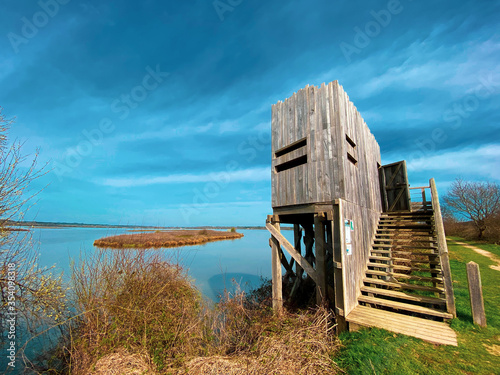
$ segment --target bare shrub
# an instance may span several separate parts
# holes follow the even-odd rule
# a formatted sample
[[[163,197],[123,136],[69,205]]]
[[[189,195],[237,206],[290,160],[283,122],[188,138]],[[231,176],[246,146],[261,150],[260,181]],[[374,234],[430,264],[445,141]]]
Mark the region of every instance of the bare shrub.
[[[36,336],[46,327],[64,319],[66,315],[65,296],[65,291],[62,286],[61,275],[52,275],[50,268],[43,268],[38,265],[38,256],[36,244],[33,240],[31,231],[15,229],[12,225],[23,220],[38,191],[31,190],[33,181],[43,176],[46,172],[45,167],[37,168],[37,154],[29,157],[22,152],[22,143],[8,141],[8,132],[14,121],[4,117],[0,106],[0,321],[2,327],[17,327],[17,337],[29,340]],[[24,361],[29,362],[24,356],[24,344],[18,341],[19,349],[17,357],[22,357]],[[9,341],[6,328],[0,336],[0,346]],[[26,366],[32,366],[27,362]]]
[[[101,250],[81,261],[80,266],[74,268],[73,284],[78,313],[71,328],[67,372],[74,374],[135,374],[144,371],[148,373],[191,374],[302,374],[335,373],[339,371],[332,359],[339,347],[339,342],[333,332],[334,322],[332,312],[322,309],[276,315],[267,304],[269,289],[266,284],[248,297],[238,288],[231,295],[227,290],[213,309],[205,308],[200,296],[180,267],[162,260],[156,252],[136,251],[131,250],[107,252]]]
[[[77,308],[81,315],[72,334],[71,353],[72,366],[75,374],[87,374],[96,360],[104,356],[110,355],[123,348],[135,352],[147,352],[158,371],[181,364],[184,357],[202,354],[204,335],[202,320],[203,305],[200,295],[181,268],[161,259],[159,255],[138,251],[127,250],[108,253],[99,250],[94,256],[81,261],[81,265],[73,269],[74,290]]]

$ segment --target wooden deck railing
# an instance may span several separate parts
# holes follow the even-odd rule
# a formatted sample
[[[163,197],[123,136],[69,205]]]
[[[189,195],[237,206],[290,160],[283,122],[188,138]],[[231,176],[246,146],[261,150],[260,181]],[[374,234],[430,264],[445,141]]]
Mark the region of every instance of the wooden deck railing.
[[[440,206],[438,194],[434,178],[430,179],[431,198],[434,217],[437,239],[438,248],[444,284],[445,293],[447,304],[447,311],[455,317],[456,317],[456,310],[454,296],[449,259],[448,250],[446,241],[443,221]]]
[[[419,187],[409,187],[410,193],[410,200],[413,211],[414,205],[418,206],[422,205],[422,210],[427,211],[428,207],[430,209],[431,201],[427,199],[431,198],[430,190],[430,186],[423,186]]]

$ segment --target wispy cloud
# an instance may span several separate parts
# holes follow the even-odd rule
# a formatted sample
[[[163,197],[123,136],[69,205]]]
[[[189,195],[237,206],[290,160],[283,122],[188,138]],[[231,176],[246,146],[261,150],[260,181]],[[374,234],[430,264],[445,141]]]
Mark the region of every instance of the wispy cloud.
[[[226,184],[232,182],[254,182],[270,180],[270,167],[261,167],[259,168],[252,168],[228,172],[224,171],[202,174],[176,174],[165,176],[148,176],[129,178],[115,178],[98,180],[94,181],[98,184],[113,187],[133,187],[153,185],[164,184],[177,184],[192,183],[215,182],[220,182]]]
[[[485,178],[494,179],[500,181],[500,144],[490,144],[474,149],[465,149],[452,151],[414,159],[408,160],[408,170],[412,172],[421,171],[432,171],[447,172],[459,175],[467,175],[467,178]]]

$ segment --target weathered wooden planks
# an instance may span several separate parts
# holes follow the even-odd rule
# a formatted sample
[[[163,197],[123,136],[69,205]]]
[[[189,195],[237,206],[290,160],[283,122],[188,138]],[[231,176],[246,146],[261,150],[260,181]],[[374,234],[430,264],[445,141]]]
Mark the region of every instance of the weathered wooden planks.
[[[334,81],[328,84],[323,84],[319,87],[308,86],[285,100],[274,105],[272,109],[272,135],[273,169],[272,176],[273,208],[302,204],[331,202],[340,198],[374,210],[380,210],[381,205],[378,170],[381,161],[379,146],[354,105],[338,82]],[[307,143],[299,150],[294,150],[284,154],[280,151],[304,139]],[[280,167],[284,163],[291,163],[286,170]],[[349,159],[348,155],[355,159],[355,163]]]
[[[446,323],[429,320],[371,308],[363,306],[358,306],[346,317],[351,327],[356,325],[370,327],[375,327],[402,334],[415,337],[436,344],[458,346],[457,337],[456,333]]]
[[[435,182],[433,178],[430,181],[432,201],[432,206],[434,214],[434,221],[436,226],[438,250],[440,258],[447,302],[447,311],[456,317],[456,311],[450,265],[449,264],[448,249],[446,241],[443,221],[440,206],[438,194]]]
[[[482,327],[487,327],[486,318],[483,298],[481,281],[479,267],[477,263],[471,261],[467,265],[467,273],[471,306],[472,314],[474,323]]]
[[[281,251],[279,242],[274,235],[271,238],[272,264],[272,301],[273,309],[277,314],[281,314],[283,308],[282,287],[282,272],[280,254]],[[266,223],[274,230],[279,233],[280,226],[279,222],[272,222],[272,221],[272,216],[267,219],[272,223]]]

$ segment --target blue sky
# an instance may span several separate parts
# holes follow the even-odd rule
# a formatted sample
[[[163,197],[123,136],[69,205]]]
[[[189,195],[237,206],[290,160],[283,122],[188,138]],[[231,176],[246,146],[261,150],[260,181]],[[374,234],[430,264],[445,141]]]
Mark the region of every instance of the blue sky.
[[[271,105],[305,86],[339,80],[379,142],[384,163],[407,159],[411,185],[419,187],[435,177],[442,196],[454,178],[500,181],[500,31],[500,1],[284,1],[214,0],[154,1],[2,0],[0,4],[0,105],[8,117],[17,117],[9,136],[23,142],[25,152],[32,155],[38,147],[40,164],[48,162],[52,171],[32,185],[34,190],[45,186],[30,214],[36,220],[118,224],[180,226],[195,225],[262,225],[270,211],[270,125]]]

